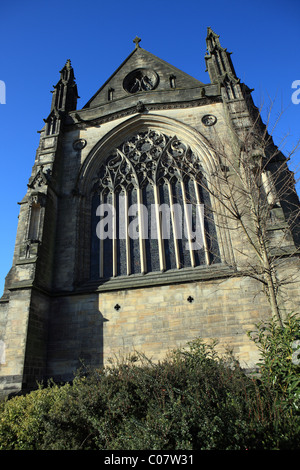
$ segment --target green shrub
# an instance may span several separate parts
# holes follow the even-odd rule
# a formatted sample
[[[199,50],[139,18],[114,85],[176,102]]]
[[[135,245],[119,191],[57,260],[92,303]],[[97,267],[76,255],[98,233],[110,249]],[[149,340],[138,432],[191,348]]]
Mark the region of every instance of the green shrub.
[[[274,389],[246,375],[231,357],[219,358],[215,350],[215,344],[206,345],[199,339],[188,344],[187,348],[175,351],[159,363],[153,363],[141,355],[132,357],[120,364],[93,371],[79,371],[72,384],[59,386],[52,383],[25,396],[12,398],[0,406],[0,449],[55,450],[103,449],[108,450],[147,450],[254,449],[266,449],[297,448],[300,436],[299,417],[295,408],[290,409],[281,405],[279,392],[274,406]]]
[[[300,411],[300,354],[297,353],[297,342],[300,338],[300,320],[299,315],[289,314],[283,324],[283,328],[275,319],[268,322],[261,322],[256,325],[256,330],[248,333],[251,339],[256,343],[261,354],[261,358],[258,364],[261,382],[273,395],[275,401],[291,410]]]
[[[32,450],[36,449],[36,445],[41,441],[45,430],[45,424],[49,411],[59,402],[63,399],[63,395],[67,392],[69,386],[62,387],[52,384],[47,388],[43,389],[40,387],[35,391],[23,396],[17,396],[0,404],[0,450]]]

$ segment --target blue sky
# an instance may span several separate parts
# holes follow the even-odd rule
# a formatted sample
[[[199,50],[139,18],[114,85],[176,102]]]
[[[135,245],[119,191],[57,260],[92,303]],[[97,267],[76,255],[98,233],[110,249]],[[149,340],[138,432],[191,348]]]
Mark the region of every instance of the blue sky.
[[[19,207],[18,202],[24,197],[39,141],[38,131],[42,128],[50,109],[53,86],[59,80],[59,71],[70,57],[73,66],[80,98],[78,104],[78,109],[82,107],[130,53],[134,47],[133,40],[137,34],[142,40],[140,46],[203,82],[209,83],[209,77],[205,70],[206,32],[209,25],[220,36],[221,44],[233,53],[232,58],[237,74],[250,88],[254,88],[253,97],[257,105],[264,103],[266,114],[271,100],[275,100],[271,123],[275,123],[279,114],[284,111],[274,134],[275,143],[280,144],[284,136],[288,135],[284,150],[286,154],[292,149],[300,136],[300,106],[292,103],[292,82],[300,79],[300,30],[299,26],[300,10],[300,0],[254,0],[247,2],[233,0],[221,1],[183,0],[122,1],[32,0],[15,0],[11,2],[3,0],[1,7],[0,30],[1,49],[0,78],[6,84],[6,104],[0,104],[1,169],[0,178],[1,229],[0,234],[0,289],[2,294],[4,279],[11,266],[18,220]],[[298,152],[293,169],[300,161]]]

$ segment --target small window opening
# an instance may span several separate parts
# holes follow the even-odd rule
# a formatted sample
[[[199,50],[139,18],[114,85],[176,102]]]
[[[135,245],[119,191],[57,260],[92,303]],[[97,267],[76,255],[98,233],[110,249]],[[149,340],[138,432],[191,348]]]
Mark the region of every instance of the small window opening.
[[[111,101],[113,100],[114,90],[113,88],[109,88],[108,93],[108,100]]]
[[[172,88],[176,88],[176,76],[174,75],[172,75],[169,77],[170,81],[170,87]]]

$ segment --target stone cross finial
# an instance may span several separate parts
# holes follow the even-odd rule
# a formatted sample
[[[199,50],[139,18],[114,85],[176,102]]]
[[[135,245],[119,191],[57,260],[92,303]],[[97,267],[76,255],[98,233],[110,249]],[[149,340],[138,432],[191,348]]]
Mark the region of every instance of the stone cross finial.
[[[135,42],[136,48],[140,47],[139,44],[141,40],[140,38],[136,36],[134,40],[133,39],[134,44]]]

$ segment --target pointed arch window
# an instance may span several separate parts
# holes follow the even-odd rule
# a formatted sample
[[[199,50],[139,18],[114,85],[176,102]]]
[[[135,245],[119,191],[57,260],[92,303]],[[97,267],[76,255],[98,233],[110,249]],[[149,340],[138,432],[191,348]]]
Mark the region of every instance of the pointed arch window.
[[[170,137],[152,128],[134,135],[112,151],[103,162],[95,178],[92,193],[92,209],[91,278],[95,279],[166,271],[209,264],[219,262],[219,253],[214,224],[209,202],[209,194],[205,187],[205,180],[202,173],[199,159],[188,146],[175,136]]]

